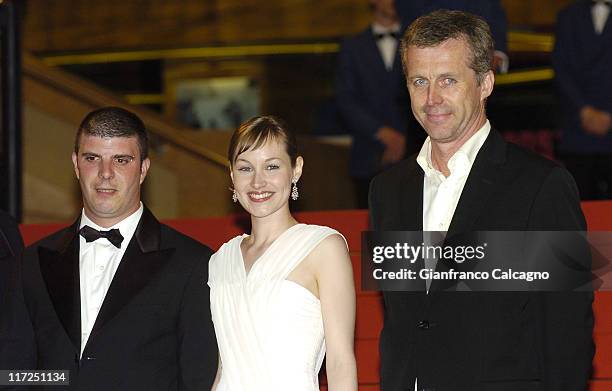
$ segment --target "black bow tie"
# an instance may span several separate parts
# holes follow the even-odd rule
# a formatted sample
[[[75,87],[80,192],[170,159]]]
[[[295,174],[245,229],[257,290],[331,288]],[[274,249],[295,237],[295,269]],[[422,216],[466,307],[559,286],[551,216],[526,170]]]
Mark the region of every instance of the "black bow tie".
[[[106,231],[100,231],[93,228],[87,225],[85,225],[80,229],[79,234],[85,238],[86,242],[91,242],[101,238],[106,238],[110,242],[117,248],[121,248],[121,244],[124,239],[120,232],[117,228]]]
[[[382,39],[386,37],[391,37],[397,40],[398,38],[399,40],[399,32],[393,31],[388,31],[390,32],[380,33],[374,33],[374,37],[378,40]]]

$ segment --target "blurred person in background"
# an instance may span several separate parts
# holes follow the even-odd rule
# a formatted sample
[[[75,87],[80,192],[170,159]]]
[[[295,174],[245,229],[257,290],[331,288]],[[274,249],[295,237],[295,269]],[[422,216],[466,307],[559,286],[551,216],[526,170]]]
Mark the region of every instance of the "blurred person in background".
[[[505,73],[508,71],[509,63],[507,44],[507,20],[505,11],[500,0],[395,0],[395,4],[403,25],[407,27],[420,16],[427,14],[437,9],[445,9],[466,11],[480,16],[489,24],[493,38],[495,42],[495,50],[493,60],[493,69],[501,73]]]
[[[354,186],[359,208],[367,208],[367,197],[370,180],[383,169],[397,163],[407,155],[415,153],[424,138],[424,134],[418,125],[410,125],[412,116],[409,110],[409,100],[399,56],[399,39],[403,30],[393,0],[370,0],[372,19],[370,26],[355,36],[348,38],[342,43],[338,58],[336,81],[336,103],[342,119],[352,139],[349,170]]]
[[[558,14],[553,61],[557,85],[559,89],[562,103],[560,154],[563,161],[576,180],[582,200],[612,199],[612,78],[609,73],[612,68],[612,23],[610,19],[610,1],[579,0],[570,4]]]

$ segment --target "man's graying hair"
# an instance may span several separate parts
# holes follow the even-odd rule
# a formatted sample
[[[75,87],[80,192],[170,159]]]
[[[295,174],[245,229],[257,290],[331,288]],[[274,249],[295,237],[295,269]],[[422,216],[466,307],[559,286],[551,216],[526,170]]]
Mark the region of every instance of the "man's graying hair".
[[[137,115],[125,109],[118,107],[105,107],[93,111],[86,115],[78,129],[75,141],[74,150],[78,155],[80,140],[82,134],[104,138],[123,137],[137,137],[141,162],[148,157],[148,137],[144,123]]]
[[[411,24],[406,31],[400,45],[401,56],[405,74],[406,72],[406,52],[409,46],[415,46],[419,48],[435,47],[450,39],[465,39],[470,51],[469,67],[475,71],[477,80],[479,84],[487,72],[491,70],[494,51],[494,43],[489,26],[485,20],[478,16],[461,11],[441,9],[420,17]]]

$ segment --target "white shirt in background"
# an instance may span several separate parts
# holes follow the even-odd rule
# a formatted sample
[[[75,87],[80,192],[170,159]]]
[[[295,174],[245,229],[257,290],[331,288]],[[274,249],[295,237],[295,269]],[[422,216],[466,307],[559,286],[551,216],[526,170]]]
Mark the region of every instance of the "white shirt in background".
[[[591,11],[593,22],[594,28],[597,34],[601,34],[606,24],[610,11],[610,4],[605,4],[602,2],[598,2],[592,6]]]
[[[376,41],[378,47],[385,66],[389,72],[393,67],[399,40],[391,36],[386,36]],[[372,30],[373,34],[386,34],[390,32],[400,34],[400,25],[398,24],[394,25],[390,27],[385,27],[376,23],[372,23]]]

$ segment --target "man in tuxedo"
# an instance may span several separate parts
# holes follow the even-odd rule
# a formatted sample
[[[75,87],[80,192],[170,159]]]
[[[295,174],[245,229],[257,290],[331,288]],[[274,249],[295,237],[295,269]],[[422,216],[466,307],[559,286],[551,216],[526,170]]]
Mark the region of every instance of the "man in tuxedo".
[[[402,28],[392,0],[370,0],[370,7],[372,11],[372,24],[359,34],[344,41],[339,52],[336,79],[336,102],[341,118],[352,138],[349,169],[360,208],[367,208],[368,189],[370,180],[383,169],[403,159],[407,149],[411,154],[422,141],[420,129],[408,132],[410,116],[405,109],[409,102],[403,79],[399,54],[399,39]]]
[[[557,21],[553,64],[562,104],[560,152],[563,161],[576,180],[582,199],[612,199],[612,79],[609,75],[609,71],[612,67],[612,24],[610,14],[612,0],[579,0],[571,3],[559,13]]]
[[[13,369],[29,369],[33,367],[34,363],[33,338],[28,315],[23,304],[23,298],[20,286],[21,280],[20,275],[21,259],[23,251],[23,242],[15,220],[5,212],[0,211],[0,370]],[[0,386],[2,390],[11,388]]]
[[[70,371],[70,390],[202,390],[211,388],[217,368],[217,349],[209,306],[209,290],[206,284],[210,249],[160,223],[140,201],[141,187],[149,169],[148,140],[144,124],[135,114],[118,107],[108,107],[89,112],[78,129],[72,160],[83,198],[83,212],[72,225],[27,248],[24,255],[24,295],[36,336],[38,369],[61,369]]]
[[[554,163],[506,142],[487,120],[485,104],[495,85],[492,69],[493,42],[487,23],[477,16],[459,11],[440,10],[419,18],[409,27],[402,41],[402,56],[413,113],[429,136],[418,154],[374,178],[370,192],[371,227],[376,231],[445,231],[447,238],[469,231],[586,230],[586,225],[580,206],[575,183],[567,171]],[[538,292],[442,292],[432,283],[431,289],[420,292],[384,292],[385,318],[381,341],[381,391],[412,390],[425,390],[585,390],[588,381],[594,349],[592,339],[592,293]]]

